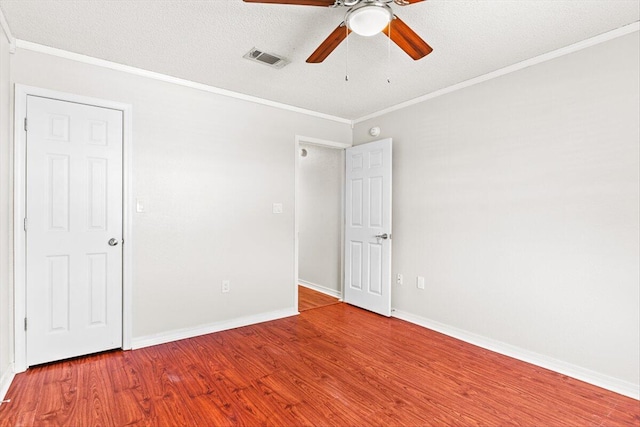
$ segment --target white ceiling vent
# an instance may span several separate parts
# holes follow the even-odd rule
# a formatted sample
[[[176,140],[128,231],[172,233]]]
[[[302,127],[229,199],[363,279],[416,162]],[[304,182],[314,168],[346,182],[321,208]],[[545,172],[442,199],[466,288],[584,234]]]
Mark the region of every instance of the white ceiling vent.
[[[284,58],[271,54],[261,51],[253,47],[249,52],[242,57],[250,60],[264,64],[273,68],[279,69],[283,67],[290,62]]]

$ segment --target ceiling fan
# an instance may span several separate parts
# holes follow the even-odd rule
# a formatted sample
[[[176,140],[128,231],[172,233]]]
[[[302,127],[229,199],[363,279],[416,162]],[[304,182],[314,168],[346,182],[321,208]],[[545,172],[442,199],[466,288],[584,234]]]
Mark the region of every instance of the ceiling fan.
[[[425,0],[243,0],[249,3],[263,3],[297,5],[329,7],[333,8],[340,7],[348,7],[345,19],[320,45],[309,57],[305,62],[310,63],[319,63],[325,60],[342,41],[352,32],[365,36],[371,36],[382,32],[387,36],[414,60],[420,59],[432,52],[432,48],[423,40],[405,23],[393,13],[390,3],[394,3],[400,6],[405,6],[424,1]]]

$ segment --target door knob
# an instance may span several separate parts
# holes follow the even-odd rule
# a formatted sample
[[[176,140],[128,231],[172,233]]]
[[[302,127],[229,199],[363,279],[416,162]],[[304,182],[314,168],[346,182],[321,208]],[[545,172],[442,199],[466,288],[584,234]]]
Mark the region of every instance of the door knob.
[[[117,246],[118,244],[118,240],[115,238],[111,238],[108,242],[109,245],[112,246]]]
[[[388,237],[387,233],[385,233],[383,234],[376,235],[373,237],[380,239],[388,239]]]

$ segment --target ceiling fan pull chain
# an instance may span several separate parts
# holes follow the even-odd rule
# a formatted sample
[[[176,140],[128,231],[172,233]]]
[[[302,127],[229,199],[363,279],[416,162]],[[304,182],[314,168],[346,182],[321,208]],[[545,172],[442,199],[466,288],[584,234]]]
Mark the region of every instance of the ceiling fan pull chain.
[[[391,24],[392,20],[390,20],[388,24],[388,33],[389,37],[387,37],[388,51],[387,73],[387,83],[390,84],[391,82],[390,73],[391,75],[391,34],[392,28]]]
[[[349,81],[348,69],[349,57],[349,41],[348,37],[349,33],[349,29],[347,25],[345,25],[346,37],[346,55],[345,74],[345,82]]]

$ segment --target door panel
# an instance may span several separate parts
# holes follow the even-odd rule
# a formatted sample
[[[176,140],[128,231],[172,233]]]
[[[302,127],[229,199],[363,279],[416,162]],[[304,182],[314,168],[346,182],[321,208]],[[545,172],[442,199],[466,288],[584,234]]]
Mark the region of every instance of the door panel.
[[[107,218],[107,202],[108,184],[107,175],[108,165],[106,159],[90,158],[86,160],[88,161],[87,179],[89,192],[88,207],[88,229],[96,231],[102,230],[106,230],[107,226],[106,222]]]
[[[346,149],[346,184],[345,271],[345,285],[344,298],[346,302],[386,316],[391,315],[391,185],[391,177],[392,143],[391,139],[386,139]],[[385,234],[387,239],[375,237]]]
[[[50,256],[46,257],[47,277],[46,281],[47,285],[46,291],[48,291],[50,316],[48,329],[52,332],[69,331],[69,284],[70,280],[69,273],[69,257],[65,255],[63,256]]]
[[[374,295],[382,296],[384,278],[382,276],[383,249],[381,244],[373,244],[369,243],[369,253],[370,258],[369,261],[369,287],[368,292]]]
[[[55,155],[47,154],[48,166],[46,181],[47,189],[46,201],[47,199],[47,209],[49,221],[49,231],[68,231],[69,227],[69,185],[70,187],[69,178],[69,156],[63,155]]]
[[[377,176],[369,179],[369,204],[370,208],[369,217],[369,228],[383,228],[383,180],[381,176]]]
[[[363,183],[362,179],[355,179],[351,181],[351,206],[350,225],[353,227],[363,227]]]
[[[105,326],[107,318],[106,318],[108,299],[107,277],[108,263],[108,253],[102,253],[100,254],[87,254],[88,270],[88,286],[90,293],[89,297],[90,301],[90,309],[89,322],[91,326]]]
[[[122,111],[33,96],[27,96],[27,147],[26,208],[27,228],[26,235],[27,365],[33,365],[120,347],[122,343],[122,213]],[[113,237],[119,244],[111,247],[107,241]]]

